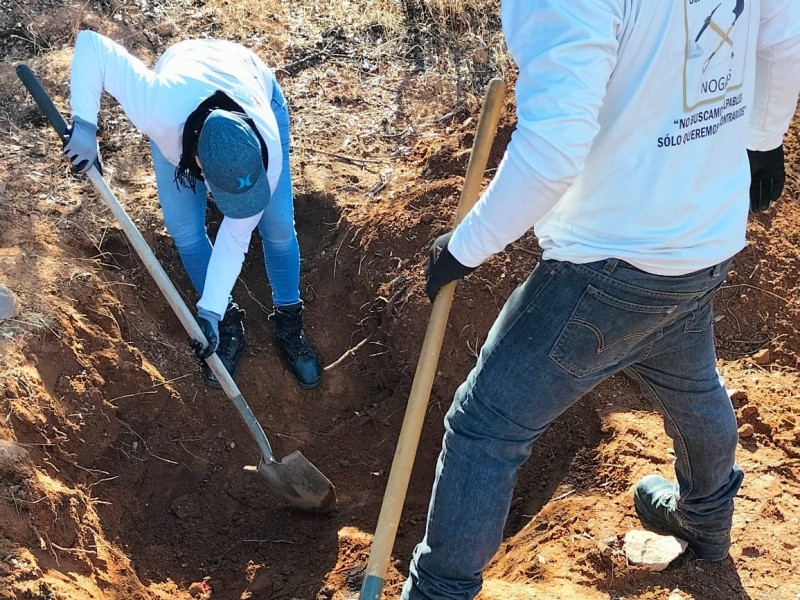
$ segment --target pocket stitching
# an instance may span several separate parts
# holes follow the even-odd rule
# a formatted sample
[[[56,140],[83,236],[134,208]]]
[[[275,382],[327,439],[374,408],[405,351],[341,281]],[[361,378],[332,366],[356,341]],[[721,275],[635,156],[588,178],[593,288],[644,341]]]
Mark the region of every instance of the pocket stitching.
[[[615,340],[610,345],[606,346],[604,337],[600,329],[590,322],[579,319],[570,319],[567,324],[574,324],[585,327],[594,333],[598,342],[598,348],[595,354],[599,355],[614,347],[617,344],[623,341],[631,339],[643,339],[647,335],[643,333],[634,333],[623,336]]]
[[[583,319],[571,316],[564,325],[549,353],[549,358],[572,375],[580,378],[590,376],[610,367],[611,365],[598,365],[593,368],[577,363],[567,355],[561,352],[561,344],[564,336],[570,325],[586,328],[593,333],[598,343],[596,357],[614,347],[620,342],[635,340],[634,344],[647,338],[653,331],[629,333],[613,341],[610,345],[606,346],[604,336],[597,326]],[[642,305],[618,299],[589,284],[573,310],[573,316],[577,311],[584,298],[589,297],[607,306],[628,312],[662,318],[677,311],[678,305],[656,306]],[[617,362],[621,361],[629,352],[624,352]]]
[[[676,309],[678,305],[658,306],[648,306],[620,300],[601,290],[591,285],[589,285],[587,290],[589,294],[605,304],[624,310],[637,313],[648,314],[661,314],[665,315],[673,313]]]

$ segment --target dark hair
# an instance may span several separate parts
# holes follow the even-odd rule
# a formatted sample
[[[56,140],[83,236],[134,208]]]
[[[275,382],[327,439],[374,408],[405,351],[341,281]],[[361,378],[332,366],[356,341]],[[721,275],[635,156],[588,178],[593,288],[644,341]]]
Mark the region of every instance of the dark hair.
[[[179,163],[175,170],[175,183],[195,191],[197,179],[203,180],[202,171],[195,160],[199,136],[206,119],[211,112],[218,109],[236,113],[247,122],[256,134],[261,144],[262,154],[265,170],[268,165],[268,155],[266,146],[255,124],[244,112],[241,106],[223,92],[217,91],[198,105],[187,118],[182,135],[182,151]]]

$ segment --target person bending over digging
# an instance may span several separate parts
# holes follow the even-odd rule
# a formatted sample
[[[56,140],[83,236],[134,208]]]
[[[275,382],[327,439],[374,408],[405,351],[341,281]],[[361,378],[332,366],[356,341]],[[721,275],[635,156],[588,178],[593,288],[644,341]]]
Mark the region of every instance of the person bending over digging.
[[[86,29],[77,35],[70,76],[72,123],[64,151],[76,168],[85,173],[98,158],[97,119],[103,90],[114,96],[134,125],[149,138],[159,199],[165,224],[198,295],[197,320],[210,345],[204,350],[197,340],[191,344],[201,362],[206,382],[213,387],[221,386],[203,360],[215,350],[232,377],[246,345],[243,311],[232,300],[231,293],[238,276],[254,229],[260,233],[274,309],[269,318],[275,323],[273,340],[301,387],[311,390],[320,383],[321,370],[318,358],[303,330],[303,304],[299,294],[300,256],[295,227],[289,156],[289,117],[286,102],[273,73],[252,51],[232,42],[210,39],[183,41],[168,48],[152,70],[112,40]],[[205,219],[207,191],[224,216],[213,245],[208,238]]]
[[[633,504],[642,523],[685,539],[698,559],[718,561],[729,556],[734,499],[744,476],[735,462],[737,423],[730,399],[717,376],[711,300],[725,279],[733,256],[744,247],[748,212],[765,209],[780,196],[784,181],[783,138],[796,108],[800,83],[800,2],[793,0],[730,1],[731,15],[717,11],[721,30],[730,29],[721,50],[711,28],[686,52],[718,0],[652,2],[648,0],[501,0],[505,41],[519,69],[516,91],[517,126],[493,181],[460,225],[432,243],[425,289],[432,300],[444,284],[463,277],[533,227],[544,252],[539,263],[505,303],[481,350],[476,365],[459,389],[447,414],[424,537],[414,551],[402,599],[472,599],[482,587],[482,572],[501,542],[518,470],[548,426],[578,399],[608,377],[625,369],[664,416],[665,428],[674,443],[676,483],[656,474],[644,477],[633,487]]]

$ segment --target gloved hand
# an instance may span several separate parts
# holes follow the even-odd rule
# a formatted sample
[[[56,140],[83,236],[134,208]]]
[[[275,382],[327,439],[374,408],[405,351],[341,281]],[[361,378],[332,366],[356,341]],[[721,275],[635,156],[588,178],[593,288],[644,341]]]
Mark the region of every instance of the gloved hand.
[[[86,173],[96,161],[99,169],[102,175],[102,170],[99,159],[99,146],[97,138],[97,127],[79,117],[74,117],[72,124],[65,134],[67,138],[63,150],[64,154],[69,158],[75,170],[81,173]]]
[[[783,145],[769,151],[754,151],[748,150],[751,174],[750,195],[750,211],[754,213],[768,209],[781,195],[785,181],[785,171]]]
[[[216,351],[219,343],[219,324],[221,316],[213,312],[201,308],[198,310],[197,321],[208,342],[206,347],[200,340],[191,340],[190,345],[198,359],[204,360]]]
[[[464,277],[477,267],[468,267],[460,263],[448,250],[448,244],[453,232],[451,231],[437,238],[433,243],[429,251],[429,256],[426,271],[426,293],[432,303],[440,289],[450,282]]]

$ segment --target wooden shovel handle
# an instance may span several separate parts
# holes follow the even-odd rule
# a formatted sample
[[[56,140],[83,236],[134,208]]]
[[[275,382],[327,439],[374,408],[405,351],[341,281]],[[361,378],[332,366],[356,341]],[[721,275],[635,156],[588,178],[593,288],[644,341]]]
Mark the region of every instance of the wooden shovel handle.
[[[205,336],[172,282],[140,232],[101,175],[96,162],[86,175],[121,226],[128,240],[191,338],[207,344]],[[274,462],[271,446],[260,424],[218,356],[215,353],[206,358],[206,362],[220,383],[226,395],[234,404],[261,451],[263,460]],[[16,69],[19,78],[28,90],[59,136],[63,141],[67,128],[67,123],[31,69],[27,65],[19,64]]]
[[[454,293],[456,282],[452,282],[441,288],[436,296],[415,374],[384,497],[363,585],[359,600],[380,600],[387,568],[396,535],[422,428]],[[493,79],[488,86],[481,112],[455,219],[456,226],[471,209],[477,201],[505,95],[506,85],[502,79]]]

